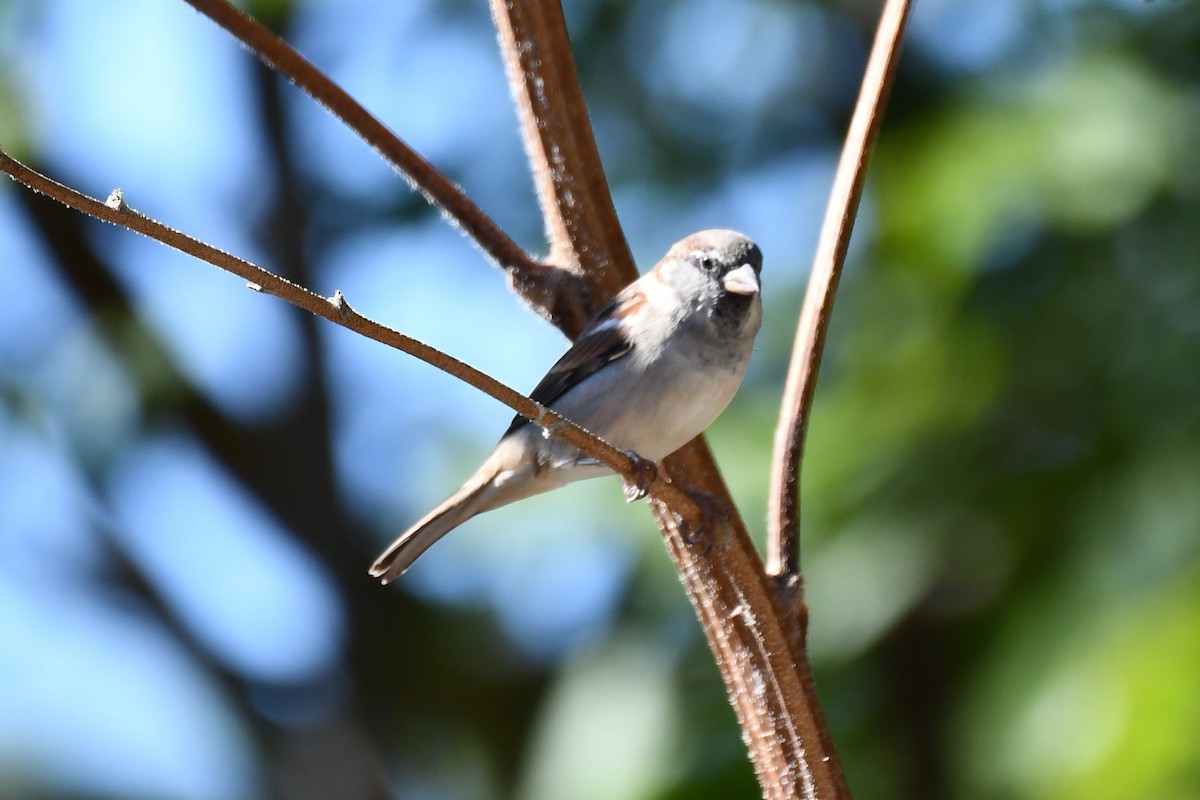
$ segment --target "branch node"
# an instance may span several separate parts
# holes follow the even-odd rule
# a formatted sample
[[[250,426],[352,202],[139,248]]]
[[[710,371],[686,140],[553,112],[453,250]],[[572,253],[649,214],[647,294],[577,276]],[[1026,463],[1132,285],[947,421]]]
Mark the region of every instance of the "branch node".
[[[335,290],[334,296],[327,299],[334,307],[343,321],[347,321],[354,312],[346,300],[341,290]]]
[[[254,282],[249,281],[245,284],[247,288],[252,291],[261,293],[266,292],[264,288],[261,284]]]
[[[105,201],[105,206],[113,210],[121,212],[128,212],[130,209],[125,200],[124,194],[122,189],[118,187],[113,189]]]
[[[543,437],[547,439],[551,439],[563,428],[565,423],[562,417],[556,414],[546,407],[539,404],[537,416],[531,421],[536,425],[541,428]]]

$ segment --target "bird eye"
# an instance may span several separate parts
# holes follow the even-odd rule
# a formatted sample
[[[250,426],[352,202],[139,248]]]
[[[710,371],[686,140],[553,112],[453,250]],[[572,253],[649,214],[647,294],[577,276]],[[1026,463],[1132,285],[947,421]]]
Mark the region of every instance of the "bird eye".
[[[703,255],[700,260],[700,264],[705,271],[710,271],[714,268],[715,264],[713,258],[707,255]]]

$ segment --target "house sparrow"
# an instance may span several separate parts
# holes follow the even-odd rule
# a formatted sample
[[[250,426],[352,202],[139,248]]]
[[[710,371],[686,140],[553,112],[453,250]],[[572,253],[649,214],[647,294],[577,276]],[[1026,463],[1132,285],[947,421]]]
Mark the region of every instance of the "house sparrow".
[[[597,314],[532,392],[531,397],[616,447],[656,463],[698,435],[725,409],[741,384],[761,320],[760,279],[762,251],[746,237],[732,230],[715,229],[698,232],[677,242],[652,270],[625,288]],[[586,478],[613,472],[559,439],[548,438],[540,428],[518,415],[479,470],[456,492],[394,541],[370,568],[370,574],[386,584],[404,572],[434,542],[475,515]]]

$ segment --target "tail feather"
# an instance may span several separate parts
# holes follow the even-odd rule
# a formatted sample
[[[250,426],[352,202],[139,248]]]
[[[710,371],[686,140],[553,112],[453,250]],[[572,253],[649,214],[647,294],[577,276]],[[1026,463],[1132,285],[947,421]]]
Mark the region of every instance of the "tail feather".
[[[537,460],[529,455],[540,436],[540,432],[529,432],[522,428],[520,433],[505,436],[477,472],[457,491],[394,541],[370,568],[369,573],[386,584],[405,572],[421,554],[448,532],[479,514],[549,490],[581,478],[604,474],[605,470],[590,471],[577,469],[539,469]],[[531,445],[530,437],[537,437]]]
[[[476,515],[487,509],[482,501],[487,484],[472,481],[442,503],[397,538],[374,563],[369,570],[369,574],[387,584],[405,572],[419,556],[447,533]]]

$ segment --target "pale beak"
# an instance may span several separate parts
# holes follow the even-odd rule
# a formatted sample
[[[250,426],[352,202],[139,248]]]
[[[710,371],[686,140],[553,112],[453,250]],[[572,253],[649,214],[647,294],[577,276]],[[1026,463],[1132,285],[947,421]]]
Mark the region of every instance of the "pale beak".
[[[759,278],[750,264],[744,264],[724,275],[723,286],[727,292],[739,295],[752,295],[758,293],[760,289]]]

